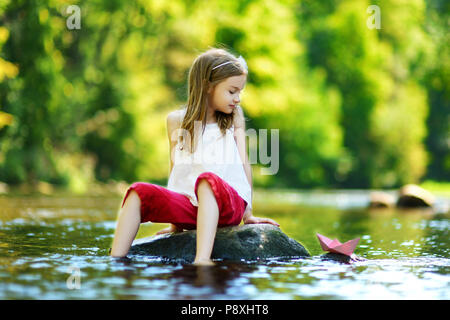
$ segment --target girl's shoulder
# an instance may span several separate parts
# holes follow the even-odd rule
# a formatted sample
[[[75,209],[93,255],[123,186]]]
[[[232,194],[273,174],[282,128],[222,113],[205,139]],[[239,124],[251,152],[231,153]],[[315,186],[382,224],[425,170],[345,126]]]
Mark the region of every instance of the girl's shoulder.
[[[167,117],[167,121],[168,127],[180,127],[183,120],[185,114],[185,110],[183,109],[177,109],[179,110],[175,110],[169,113]]]

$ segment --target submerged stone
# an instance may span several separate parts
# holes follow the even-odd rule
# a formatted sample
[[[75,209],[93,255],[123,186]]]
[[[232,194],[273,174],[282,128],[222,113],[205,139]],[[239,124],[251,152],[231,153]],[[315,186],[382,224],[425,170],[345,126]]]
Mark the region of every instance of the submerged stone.
[[[274,258],[283,258],[306,257],[310,256],[307,250],[300,243],[284,234],[278,227],[268,224],[250,224],[246,225],[218,228],[211,257],[213,259],[237,261],[245,260],[250,261]],[[191,230],[178,233],[164,234],[135,240],[130,250],[130,254],[154,256],[170,260],[191,262],[195,259],[196,241],[196,230]]]

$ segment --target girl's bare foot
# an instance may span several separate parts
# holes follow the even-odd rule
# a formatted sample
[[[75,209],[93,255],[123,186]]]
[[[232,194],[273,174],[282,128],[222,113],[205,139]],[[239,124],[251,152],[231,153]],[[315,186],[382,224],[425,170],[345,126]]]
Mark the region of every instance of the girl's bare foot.
[[[176,227],[175,225],[171,224],[170,226],[157,232],[156,235],[159,235],[169,233],[175,233],[182,232],[183,230]]]
[[[215,264],[212,260],[208,259],[200,259],[202,260],[198,259],[200,260],[196,260],[192,263],[195,265],[200,266],[214,266]]]

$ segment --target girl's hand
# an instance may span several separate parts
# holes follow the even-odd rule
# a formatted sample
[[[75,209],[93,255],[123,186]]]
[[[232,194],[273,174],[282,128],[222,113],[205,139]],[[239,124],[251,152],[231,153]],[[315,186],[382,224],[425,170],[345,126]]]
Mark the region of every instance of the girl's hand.
[[[280,226],[277,222],[269,218],[262,218],[253,216],[251,210],[246,210],[246,211],[243,218],[244,224],[271,224],[278,227]]]
[[[157,232],[156,235],[159,235],[169,233],[175,233],[182,232],[183,230],[176,227],[176,226],[172,224],[167,228],[163,229]]]

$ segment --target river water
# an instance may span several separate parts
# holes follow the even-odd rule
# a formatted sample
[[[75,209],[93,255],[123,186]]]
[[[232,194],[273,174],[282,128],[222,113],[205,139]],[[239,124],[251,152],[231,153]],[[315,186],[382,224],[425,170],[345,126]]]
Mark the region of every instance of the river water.
[[[222,261],[208,268],[182,264],[169,263],[157,258],[131,255],[129,260],[111,260],[107,253],[112,240],[117,212],[121,200],[120,196],[77,197],[69,195],[47,196],[0,196],[0,299],[288,299],[450,299],[450,223],[448,209],[449,197],[438,197],[439,210],[366,209],[369,191],[285,192],[255,192],[254,215],[274,218],[286,234],[300,242],[308,249],[313,257],[300,259],[277,259],[236,263]],[[322,251],[315,233],[346,241],[360,236],[360,241],[355,253],[368,260],[349,265],[320,259]],[[149,236],[168,225],[147,223],[141,225],[137,238]]]

